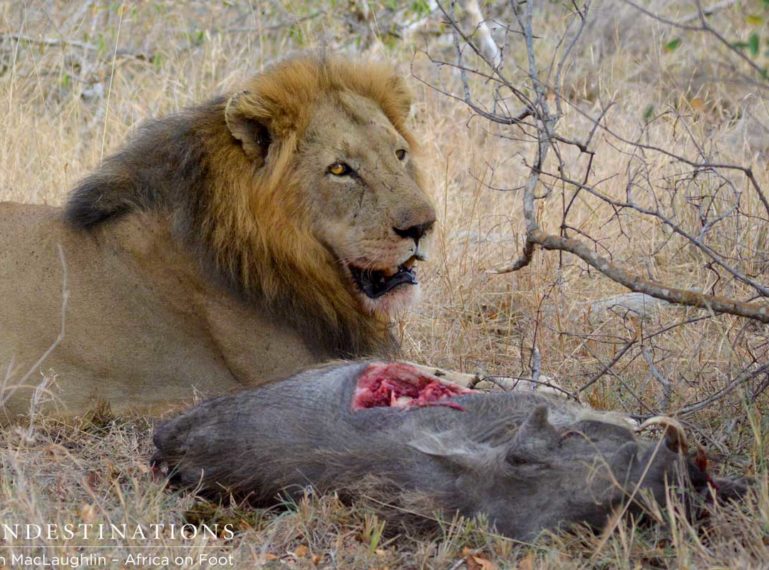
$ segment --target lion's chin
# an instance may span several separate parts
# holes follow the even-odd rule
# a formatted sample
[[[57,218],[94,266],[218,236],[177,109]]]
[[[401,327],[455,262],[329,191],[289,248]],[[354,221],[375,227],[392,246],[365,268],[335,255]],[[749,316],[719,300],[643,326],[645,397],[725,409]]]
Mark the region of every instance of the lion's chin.
[[[402,312],[418,301],[421,295],[421,287],[417,284],[405,284],[397,287],[385,294],[375,299],[373,299],[364,294],[359,292],[358,295],[365,310],[372,314],[379,314],[389,319]]]

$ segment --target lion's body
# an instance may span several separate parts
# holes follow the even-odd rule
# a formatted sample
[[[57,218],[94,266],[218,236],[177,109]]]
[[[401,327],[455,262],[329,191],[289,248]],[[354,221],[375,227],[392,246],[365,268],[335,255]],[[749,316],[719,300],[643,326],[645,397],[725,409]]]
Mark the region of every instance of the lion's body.
[[[54,381],[41,396],[47,410],[83,412],[99,400],[108,401],[116,412],[131,409],[150,411],[188,400],[198,391],[202,395],[218,394],[286,375],[303,366],[331,356],[317,347],[310,347],[300,335],[205,278],[196,261],[175,244],[161,224],[131,217],[88,233],[71,228],[62,220],[60,210],[48,207],[0,203],[0,360],[10,373],[4,391],[6,420],[29,411],[33,389],[44,381],[42,374]],[[34,366],[61,334],[63,308],[65,312],[63,337],[40,366]],[[66,279],[57,246],[63,251]],[[16,385],[31,370],[22,387]],[[63,290],[69,293],[64,305]]]
[[[410,156],[413,140],[403,125],[411,102],[400,79],[387,67],[327,58],[305,57],[283,62],[247,82],[245,91],[149,123],[73,191],[66,209],[0,204],[0,365],[10,366],[1,394],[6,420],[27,412],[43,371],[56,381],[50,392],[64,413],[81,413],[98,400],[105,400],[115,409],[154,409],[192,397],[196,389],[208,396],[287,375],[303,366],[331,358],[392,353],[395,347],[388,326],[392,311],[409,303],[417,293],[413,262],[424,257],[424,242],[434,221],[434,211]],[[61,330],[62,285],[68,290],[63,338],[50,349]],[[63,250],[66,283],[57,246]]]

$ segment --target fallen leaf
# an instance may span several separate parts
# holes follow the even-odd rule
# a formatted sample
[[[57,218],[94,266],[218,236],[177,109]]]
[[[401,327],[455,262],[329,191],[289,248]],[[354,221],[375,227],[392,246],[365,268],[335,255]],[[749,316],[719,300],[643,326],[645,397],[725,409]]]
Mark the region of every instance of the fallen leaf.
[[[90,524],[94,523],[97,517],[97,514],[95,506],[91,504],[82,504],[79,510],[79,514],[81,519],[84,523]]]
[[[535,566],[534,565],[535,555],[531,552],[530,552],[519,561],[517,568],[517,570],[534,570]]]
[[[308,554],[309,550],[307,546],[305,545],[299,545],[294,551],[294,555],[299,558],[305,558]]]
[[[702,112],[705,108],[705,102],[702,98],[696,97],[695,97],[690,100],[690,104],[693,110],[700,112]]]
[[[496,564],[480,555],[476,554],[465,557],[465,563],[468,569],[469,570],[496,570],[497,568]]]
[[[86,475],[86,478],[85,482],[88,488],[92,490],[96,490],[101,480],[101,476],[98,472],[93,470],[89,470]]]

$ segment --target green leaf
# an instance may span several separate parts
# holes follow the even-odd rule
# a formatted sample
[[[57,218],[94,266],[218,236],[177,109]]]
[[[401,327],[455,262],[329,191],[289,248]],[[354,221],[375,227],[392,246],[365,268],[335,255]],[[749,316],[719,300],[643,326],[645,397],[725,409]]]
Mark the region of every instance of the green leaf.
[[[431,11],[429,3],[427,0],[417,0],[411,3],[411,9],[418,17],[422,17],[428,15]]]
[[[682,41],[680,38],[674,38],[674,39],[666,43],[664,47],[665,51],[669,52],[673,52],[681,45]]]
[[[748,44],[748,48],[750,53],[753,57],[757,57],[759,53],[759,49],[760,41],[759,36],[757,32],[753,32],[749,37]]]
[[[304,35],[302,29],[298,25],[294,25],[289,28],[289,35],[299,46],[303,46],[305,44],[305,40]]]
[[[653,116],[655,108],[653,104],[649,104],[644,110],[643,115],[643,121],[646,123],[650,122]]]
[[[106,53],[107,49],[107,45],[106,40],[103,35],[99,35],[97,39],[96,45],[97,47],[97,52],[99,55],[103,55]]]
[[[762,17],[758,15],[751,14],[746,17],[746,23],[752,26],[759,26],[763,24],[763,17]]]

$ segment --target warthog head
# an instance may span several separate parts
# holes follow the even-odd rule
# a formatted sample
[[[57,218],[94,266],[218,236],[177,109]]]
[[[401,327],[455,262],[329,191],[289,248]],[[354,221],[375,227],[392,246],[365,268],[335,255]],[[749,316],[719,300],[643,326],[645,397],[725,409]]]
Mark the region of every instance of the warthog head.
[[[640,440],[622,417],[592,410],[565,400],[534,393],[473,392],[445,383],[406,364],[357,362],[317,369],[250,391],[207,401],[157,428],[154,464],[168,470],[173,482],[212,493],[233,493],[260,502],[271,501],[280,493],[301,493],[306,486],[349,493],[376,487],[378,499],[397,504],[420,505],[425,513],[485,515],[500,533],[525,540],[544,530],[582,523],[600,528],[614,508],[626,502],[634,509],[643,497],[665,501],[666,485],[701,493],[717,487],[700,463],[686,456],[681,431],[668,424],[667,437],[660,441]]]

